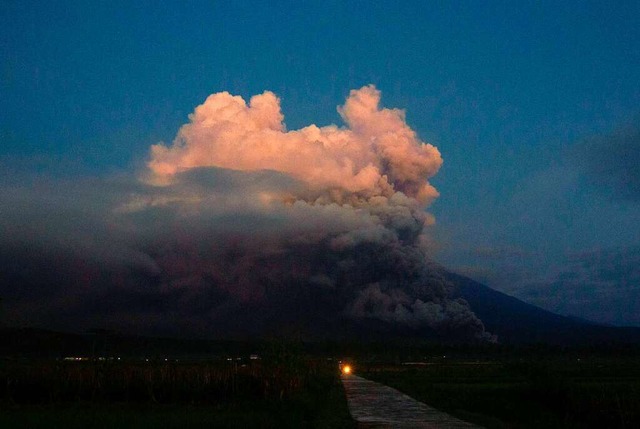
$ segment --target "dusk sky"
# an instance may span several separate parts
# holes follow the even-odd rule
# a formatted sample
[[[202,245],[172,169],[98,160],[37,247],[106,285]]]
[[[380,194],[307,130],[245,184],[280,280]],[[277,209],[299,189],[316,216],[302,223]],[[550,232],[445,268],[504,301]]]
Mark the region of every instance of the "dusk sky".
[[[13,271],[5,279],[25,280],[30,274],[17,274],[15,254],[24,255],[24,266],[40,273],[47,266],[34,253],[51,255],[75,245],[92,258],[119,266],[123,259],[137,260],[136,279],[187,261],[156,249],[184,239],[205,230],[222,241],[248,230],[267,248],[276,234],[290,248],[295,233],[342,253],[355,242],[423,250],[437,263],[525,301],[559,313],[611,324],[640,326],[640,3],[636,1],[428,1],[210,2],[105,1],[1,1],[0,6],[0,216],[0,268]],[[15,292],[5,283],[0,292],[24,311],[42,309],[35,292]],[[370,283],[347,310],[357,315],[363,300],[396,295]],[[185,284],[202,288],[204,273],[196,281],[181,267],[180,280],[159,280],[159,291]],[[429,319],[422,299],[406,305],[413,324]],[[60,286],[55,308],[83,304]],[[235,111],[235,128],[215,129],[222,115]],[[238,273],[239,297],[254,293]],[[255,201],[271,205],[273,197],[284,204],[267,211]],[[157,239],[154,230],[171,230],[171,239]],[[244,262],[263,260],[244,248]],[[24,324],[32,320],[10,313],[10,319]],[[311,283],[332,283],[315,273]],[[173,203],[170,213],[155,210]],[[154,299],[146,297],[140,315]],[[121,308],[119,316],[137,318]],[[232,283],[229,276],[215,284]]]

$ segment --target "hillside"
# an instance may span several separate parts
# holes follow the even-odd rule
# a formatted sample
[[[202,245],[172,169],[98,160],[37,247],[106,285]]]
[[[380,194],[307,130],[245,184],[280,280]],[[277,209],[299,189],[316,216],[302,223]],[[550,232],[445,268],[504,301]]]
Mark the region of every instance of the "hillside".
[[[542,309],[490,288],[469,278],[450,272],[444,272],[445,277],[455,285],[455,293],[466,300],[474,312],[483,322],[488,331],[497,335],[499,342],[519,344],[528,343],[542,343],[576,345],[616,343],[640,343],[640,328],[603,326],[591,322],[569,317],[562,316]]]

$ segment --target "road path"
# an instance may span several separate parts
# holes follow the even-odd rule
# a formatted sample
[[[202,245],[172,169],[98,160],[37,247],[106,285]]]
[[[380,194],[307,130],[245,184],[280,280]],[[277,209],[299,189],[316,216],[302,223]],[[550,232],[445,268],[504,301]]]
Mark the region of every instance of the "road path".
[[[404,394],[393,388],[351,374],[341,376],[346,394],[349,409],[352,416],[358,423],[358,428],[376,429],[381,428],[396,428],[463,429],[471,429],[479,427],[451,416],[435,409]]]

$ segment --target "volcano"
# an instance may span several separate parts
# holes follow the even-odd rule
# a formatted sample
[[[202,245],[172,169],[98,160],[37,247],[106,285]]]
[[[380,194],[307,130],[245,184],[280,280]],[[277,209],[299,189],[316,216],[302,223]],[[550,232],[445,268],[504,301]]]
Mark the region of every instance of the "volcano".
[[[562,316],[524,302],[513,297],[495,290],[471,279],[448,271],[443,271],[444,276],[454,285],[454,294],[466,300],[475,314],[482,320],[487,330],[496,335],[500,343],[520,344],[543,343],[561,345],[580,345],[618,343],[640,343],[640,327],[618,327],[602,325],[597,323],[573,317]]]

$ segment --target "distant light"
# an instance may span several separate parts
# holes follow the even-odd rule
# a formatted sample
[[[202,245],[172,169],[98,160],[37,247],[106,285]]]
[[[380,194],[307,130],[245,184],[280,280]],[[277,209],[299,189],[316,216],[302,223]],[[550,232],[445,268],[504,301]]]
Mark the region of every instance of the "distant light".
[[[350,365],[344,365],[342,368],[342,373],[346,375],[350,374],[352,371],[352,369]]]

